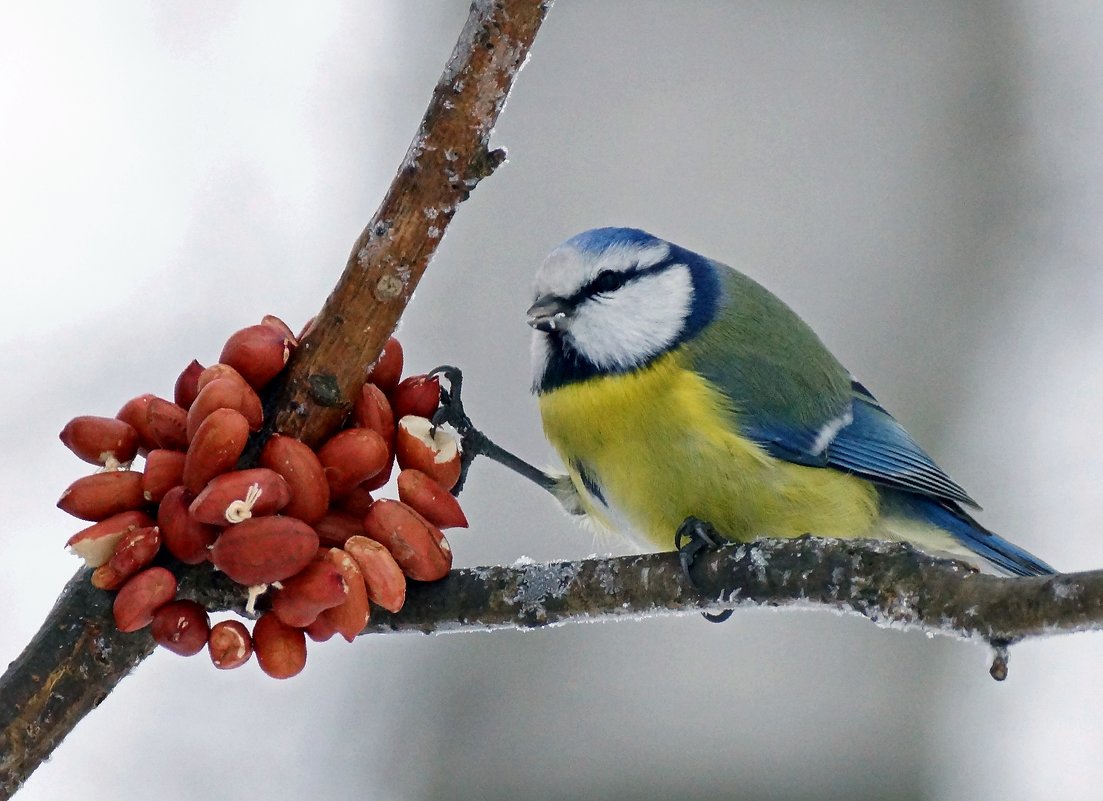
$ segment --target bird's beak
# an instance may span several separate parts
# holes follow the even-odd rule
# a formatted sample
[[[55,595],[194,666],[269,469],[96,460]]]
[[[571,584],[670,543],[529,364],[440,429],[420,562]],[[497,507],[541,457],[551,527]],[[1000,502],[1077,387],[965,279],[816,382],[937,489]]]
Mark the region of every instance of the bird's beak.
[[[535,329],[547,333],[564,330],[569,327],[572,313],[572,308],[564,299],[556,296],[545,296],[537,300],[527,311],[528,316],[527,323]]]

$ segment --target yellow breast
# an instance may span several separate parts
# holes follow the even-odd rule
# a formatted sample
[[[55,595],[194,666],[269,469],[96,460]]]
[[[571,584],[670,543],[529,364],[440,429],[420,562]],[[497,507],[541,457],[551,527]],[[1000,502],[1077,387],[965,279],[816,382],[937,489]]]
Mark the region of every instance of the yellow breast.
[[[670,550],[677,527],[690,514],[709,521],[724,535],[744,541],[760,537],[792,537],[811,532],[822,536],[853,537],[868,533],[877,515],[877,492],[871,483],[832,469],[805,467],[776,459],[739,434],[725,397],[703,377],[683,367],[677,350],[632,373],[597,378],[571,384],[540,395],[540,408],[546,435],[561,456],[589,514],[604,525],[644,539],[643,545]],[[583,470],[599,490],[605,505],[584,485]],[[623,531],[622,517],[634,531]]]

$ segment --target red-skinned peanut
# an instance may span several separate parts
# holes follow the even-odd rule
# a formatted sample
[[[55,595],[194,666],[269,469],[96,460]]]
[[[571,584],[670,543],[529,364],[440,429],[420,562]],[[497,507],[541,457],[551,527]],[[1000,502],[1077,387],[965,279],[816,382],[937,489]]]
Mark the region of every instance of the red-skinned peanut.
[[[150,398],[146,410],[146,414],[149,430],[157,447],[166,449],[182,451],[187,449],[189,436],[187,430],[187,412],[177,404],[158,397]]]
[[[290,492],[286,481],[275,471],[262,467],[227,472],[212,478],[190,504],[189,512],[196,521],[212,525],[225,525],[239,523],[254,516],[275,514],[286,506],[290,498]]]
[[[302,629],[289,626],[284,623],[271,611],[263,615],[256,621],[253,631],[253,645],[261,670],[272,678],[283,679],[290,678],[302,671],[305,666],[307,655],[305,637]]]
[[[150,451],[147,455],[142,475],[142,490],[144,499],[148,502],[159,503],[167,492],[174,487],[182,484],[185,458],[185,454],[179,451],[158,448]]]
[[[126,402],[116,414],[116,418],[130,425],[137,431],[139,438],[139,445],[138,454],[143,456],[150,450],[159,447],[150,429],[147,414],[148,405],[155,395],[147,393],[136,397]]]
[[[213,477],[234,468],[247,443],[249,432],[249,423],[238,410],[223,408],[214,410],[201,423],[188,447],[184,469],[184,486],[197,495]]]
[[[338,499],[366,480],[379,473],[386,465],[390,457],[390,448],[378,433],[370,429],[356,427],[338,432],[318,449],[318,457],[325,470],[325,474],[330,487],[330,499]]]
[[[326,512],[329,506],[329,485],[325,475],[324,467],[313,450],[299,440],[292,437],[274,434],[265,445],[258,460],[259,465],[273,470],[284,478],[289,488],[290,500],[283,513],[312,524],[319,520]]]
[[[182,486],[176,486],[166,494],[158,507],[157,522],[165,548],[175,557],[186,564],[198,564],[208,560],[210,549],[219,535],[219,530],[216,526],[200,523],[192,518],[188,508],[194,496]]]
[[[101,521],[122,512],[142,509],[146,504],[142,491],[142,473],[130,470],[112,470],[83,477],[73,482],[63,493],[57,504],[58,508],[81,519],[92,521]]]
[[[222,351],[219,361],[235,368],[255,390],[260,390],[284,368],[295,345],[295,339],[287,335],[280,327],[263,323],[241,329],[230,336]]]
[[[154,613],[151,625],[151,633],[155,641],[164,648],[183,656],[189,656],[199,653],[207,646],[210,630],[209,616],[203,606],[193,600],[178,600],[161,607]]]
[[[67,541],[66,546],[75,554],[83,558],[87,566],[95,568],[107,563],[122,537],[127,533],[136,529],[155,525],[154,520],[143,511],[128,511],[117,514],[83,529],[75,534]]]
[[[452,552],[440,530],[404,503],[389,499],[376,499],[364,521],[364,529],[368,537],[384,545],[408,577],[420,581],[435,581],[447,575],[452,564]]]
[[[435,376],[423,375],[414,375],[403,379],[395,388],[391,396],[391,404],[396,420],[408,415],[414,415],[422,417],[431,417],[438,407],[440,402],[440,386],[439,379]]]
[[[385,345],[379,357],[370,368],[367,375],[366,381],[376,385],[385,393],[392,393],[399,382],[403,367],[403,351],[399,340],[392,336]]]
[[[181,372],[174,386],[174,402],[187,411],[194,401],[199,390],[198,383],[198,378],[205,368],[195,359]]]
[[[113,590],[121,586],[125,581],[150,564],[156,556],[160,547],[160,539],[159,530],[152,526],[133,530],[123,535],[110,559],[93,572],[92,584],[100,589]]]
[[[406,591],[406,577],[392,555],[382,544],[362,535],[358,535],[346,541],[344,549],[357,563],[366,584],[370,601],[393,613],[399,612],[404,603]]]
[[[255,391],[248,385],[230,378],[218,378],[202,387],[187,413],[186,420],[187,439],[191,441],[205,418],[218,409],[235,409],[245,417],[251,430],[259,430],[263,421],[261,401]]]
[[[323,611],[342,604],[348,598],[348,590],[341,570],[329,561],[310,561],[302,571],[281,582],[281,587],[272,593],[272,611],[287,625],[302,628],[314,622]]]
[[[353,419],[357,427],[368,428],[377,432],[389,446],[393,447],[395,432],[395,417],[389,401],[383,391],[376,384],[365,383],[356,398],[353,405]]]
[[[224,670],[233,669],[246,664],[253,653],[252,639],[246,626],[238,620],[225,620],[215,623],[211,628],[207,645],[209,655],[215,667]]]
[[[62,443],[81,459],[92,464],[107,465],[130,462],[137,455],[139,444],[139,436],[137,430],[127,422],[114,418],[85,415],[76,417],[69,421],[60,433],[59,437]]]
[[[319,545],[318,536],[310,526],[294,518],[278,515],[254,517],[225,529],[218,538],[211,551],[211,560],[215,567],[237,582],[247,586],[267,584],[289,578],[300,571],[312,560]]]
[[[162,567],[151,567],[131,577],[121,588],[115,598],[113,605],[113,614],[116,626],[121,632],[131,632],[139,630],[149,624],[157,610],[174,599],[177,587],[176,579],[170,571]]]
[[[243,622],[239,620],[219,620],[211,629],[211,633],[207,640],[207,653],[211,655],[211,661],[218,670],[226,671],[238,668],[249,661],[249,656],[253,655],[253,640]]]
[[[326,552],[325,559],[340,571],[346,588],[346,598],[338,605],[323,611],[318,617],[328,620],[347,642],[352,642],[367,624],[370,614],[370,607],[367,586],[359,566],[352,556],[341,548],[331,548]]]
[[[434,429],[430,419],[411,415],[400,419],[396,439],[396,458],[401,468],[419,470],[432,478],[446,490],[451,490],[458,480],[462,467],[459,437],[449,426],[439,426]]]
[[[432,478],[419,470],[405,469],[400,472],[397,481],[399,499],[408,505],[436,526],[442,529],[454,527],[468,527],[468,522],[456,497],[446,490]]]

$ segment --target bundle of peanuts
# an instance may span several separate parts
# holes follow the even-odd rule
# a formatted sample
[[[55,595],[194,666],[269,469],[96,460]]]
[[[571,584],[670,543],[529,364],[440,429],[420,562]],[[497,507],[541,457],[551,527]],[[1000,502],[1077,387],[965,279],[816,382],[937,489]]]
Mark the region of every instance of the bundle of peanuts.
[[[299,340],[282,320],[268,315],[260,323],[235,332],[225,344],[217,364],[205,368],[195,360],[178,376],[172,401],[147,393],[131,400],[114,417],[80,416],[70,421],[59,435],[64,445],[100,470],[69,485],[57,507],[93,524],[71,536],[66,545],[92,568],[91,584],[117,593],[112,608],[117,629],[130,633],[150,625],[155,642],[175,653],[193,656],[206,648],[216,668],[241,667],[255,652],[260,669],[273,678],[290,678],[306,667],[306,637],[323,642],[338,634],[350,643],[368,622],[372,604],[397,613],[405,601],[407,579],[430,582],[445,577],[452,566],[452,551],[440,529],[468,525],[452,489],[460,476],[460,442],[454,431],[431,421],[441,401],[440,383],[434,375],[414,375],[401,380],[404,353],[393,336],[368,372],[343,428],[315,450],[293,437],[275,434],[265,443],[256,468],[236,469],[250,434],[262,428],[263,416],[259,392],[282,371]],[[211,625],[207,610],[196,601],[178,599],[174,563],[209,563],[248,590],[250,614],[263,594],[263,611],[250,631],[240,620],[226,619]],[[371,496],[389,482],[396,460],[398,500]]]

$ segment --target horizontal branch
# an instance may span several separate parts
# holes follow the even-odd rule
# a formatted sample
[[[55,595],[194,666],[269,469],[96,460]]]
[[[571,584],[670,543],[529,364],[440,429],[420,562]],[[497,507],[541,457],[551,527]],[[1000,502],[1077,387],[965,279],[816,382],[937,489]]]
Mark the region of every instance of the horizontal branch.
[[[635,618],[758,606],[820,608],[859,614],[881,625],[984,641],[1000,647],[1031,637],[1103,628],[1103,571],[1025,578],[1006,578],[977,573],[962,564],[925,555],[906,544],[804,537],[793,540],[767,540],[701,553],[692,569],[699,592],[684,576],[676,553],[664,553],[575,561],[464,568],[435,583],[410,582],[406,604],[398,615],[375,608],[365,634],[532,628],[577,621],[622,617]],[[95,705],[154,647],[147,632],[123,635],[113,629],[110,613],[111,594],[90,587],[87,569],[76,573],[36,638],[1,680],[5,690],[0,708],[7,743],[0,753],[0,796],[14,793],[24,764],[46,757],[82,713]],[[241,587],[206,565],[181,568],[180,595],[198,600],[211,609],[244,612],[246,597]],[[39,642],[61,633],[49,649]]]
[[[802,537],[790,540],[763,540],[750,544],[728,546],[701,554],[692,568],[696,589],[683,575],[677,553],[660,553],[575,561],[456,569],[443,581],[427,584],[410,582],[406,604],[398,615],[375,609],[365,634],[409,631],[426,632],[536,627],[607,617],[646,617],[757,606],[820,608],[859,614],[880,625],[906,628],[1005,645],[1030,637],[1103,628],[1103,571],[1012,579],[980,573],[958,562],[931,557],[904,543]],[[209,567],[188,568],[182,587],[209,607],[244,611],[245,598],[241,588],[225,580],[212,580]]]

